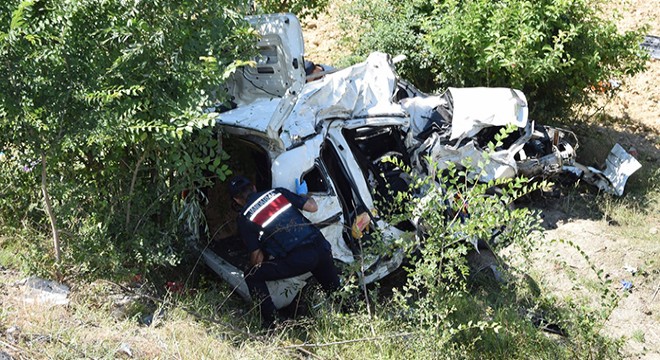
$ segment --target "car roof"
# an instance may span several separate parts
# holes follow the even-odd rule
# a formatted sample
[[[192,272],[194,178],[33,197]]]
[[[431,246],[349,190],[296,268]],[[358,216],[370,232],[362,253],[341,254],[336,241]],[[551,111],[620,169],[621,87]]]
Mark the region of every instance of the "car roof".
[[[321,122],[331,120],[348,120],[387,117],[397,117],[404,118],[408,116],[403,107],[392,99],[397,85],[397,79],[387,54],[377,52],[372,54],[363,62],[327,75],[322,79],[306,84],[298,94],[288,94],[282,97],[261,98],[232,110],[218,115],[217,120],[218,124],[245,128],[264,133],[271,139],[278,138],[287,149],[299,140],[315,134],[318,130]]]

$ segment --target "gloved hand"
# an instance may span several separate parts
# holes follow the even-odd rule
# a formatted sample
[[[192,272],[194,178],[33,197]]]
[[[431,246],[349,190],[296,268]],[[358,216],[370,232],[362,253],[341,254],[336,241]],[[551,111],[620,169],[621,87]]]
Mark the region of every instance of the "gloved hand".
[[[307,182],[303,180],[302,183],[300,183],[298,178],[296,178],[295,181],[296,189],[296,193],[299,195],[304,195],[308,193],[308,188],[306,183]]]

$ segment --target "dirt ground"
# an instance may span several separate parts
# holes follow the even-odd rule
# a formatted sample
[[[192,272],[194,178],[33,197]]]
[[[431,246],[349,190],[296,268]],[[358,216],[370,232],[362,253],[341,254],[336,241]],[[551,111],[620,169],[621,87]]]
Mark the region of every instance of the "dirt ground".
[[[592,266],[603,271],[603,280],[612,282],[606,287],[620,298],[602,329],[602,334],[625,338],[623,349],[625,358],[640,359],[660,359],[660,216],[656,199],[639,198],[640,203],[656,203],[643,219],[632,220],[631,224],[620,226],[606,214],[599,216],[580,210],[581,204],[571,204],[565,199],[561,201],[551,200],[539,205],[543,213],[546,229],[546,243],[535,262],[537,280],[559,297],[579,297],[591,299],[595,307],[602,292]],[[613,99],[601,99],[602,112],[592,116],[594,109],[583,111],[583,122],[574,129],[581,141],[581,147],[578,151],[578,161],[588,165],[602,163],[612,145],[618,142],[627,149],[634,147],[638,153],[637,158],[646,170],[635,175],[657,173],[660,160],[660,60],[649,60],[647,71],[631,78],[621,79],[621,90]],[[333,2],[328,12],[317,19],[304,21],[306,57],[318,63],[333,64],[343,53],[334,16],[337,5]],[[660,7],[656,0],[616,0],[603,6],[614,17],[621,30],[628,30],[645,23],[649,26],[646,34],[660,36]],[[583,251],[584,256],[574,247],[557,243],[557,239],[572,241]],[[632,175],[627,187],[640,186],[644,181]],[[633,284],[630,290],[623,290],[622,280]],[[586,194],[584,201],[595,201],[597,195]]]

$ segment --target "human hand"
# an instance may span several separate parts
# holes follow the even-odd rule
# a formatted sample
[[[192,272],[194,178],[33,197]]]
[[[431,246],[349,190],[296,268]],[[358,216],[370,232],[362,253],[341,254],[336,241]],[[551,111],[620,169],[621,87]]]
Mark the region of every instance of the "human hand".
[[[263,262],[264,258],[264,254],[262,250],[258,249],[257,249],[250,254],[250,261],[251,265],[256,266],[258,266]]]
[[[306,183],[307,182],[303,180],[302,183],[300,183],[298,178],[295,179],[296,189],[296,193],[299,195],[304,195],[308,193],[308,188]]]

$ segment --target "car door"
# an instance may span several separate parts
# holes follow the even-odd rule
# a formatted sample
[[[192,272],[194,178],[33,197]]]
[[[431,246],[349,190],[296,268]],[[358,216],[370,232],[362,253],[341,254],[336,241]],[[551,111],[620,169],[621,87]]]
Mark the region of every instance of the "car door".
[[[295,181],[307,181],[308,194],[314,198],[318,205],[319,210],[313,213],[305,212],[303,213],[312,223],[316,224],[332,246],[333,255],[336,259],[346,262],[352,262],[353,258],[352,251],[347,247],[342,235],[345,219],[343,210],[330,174],[320,158],[320,154],[324,139],[323,135],[319,134],[299,145],[282,153],[273,160],[271,168],[273,187],[283,187],[295,191]]]

